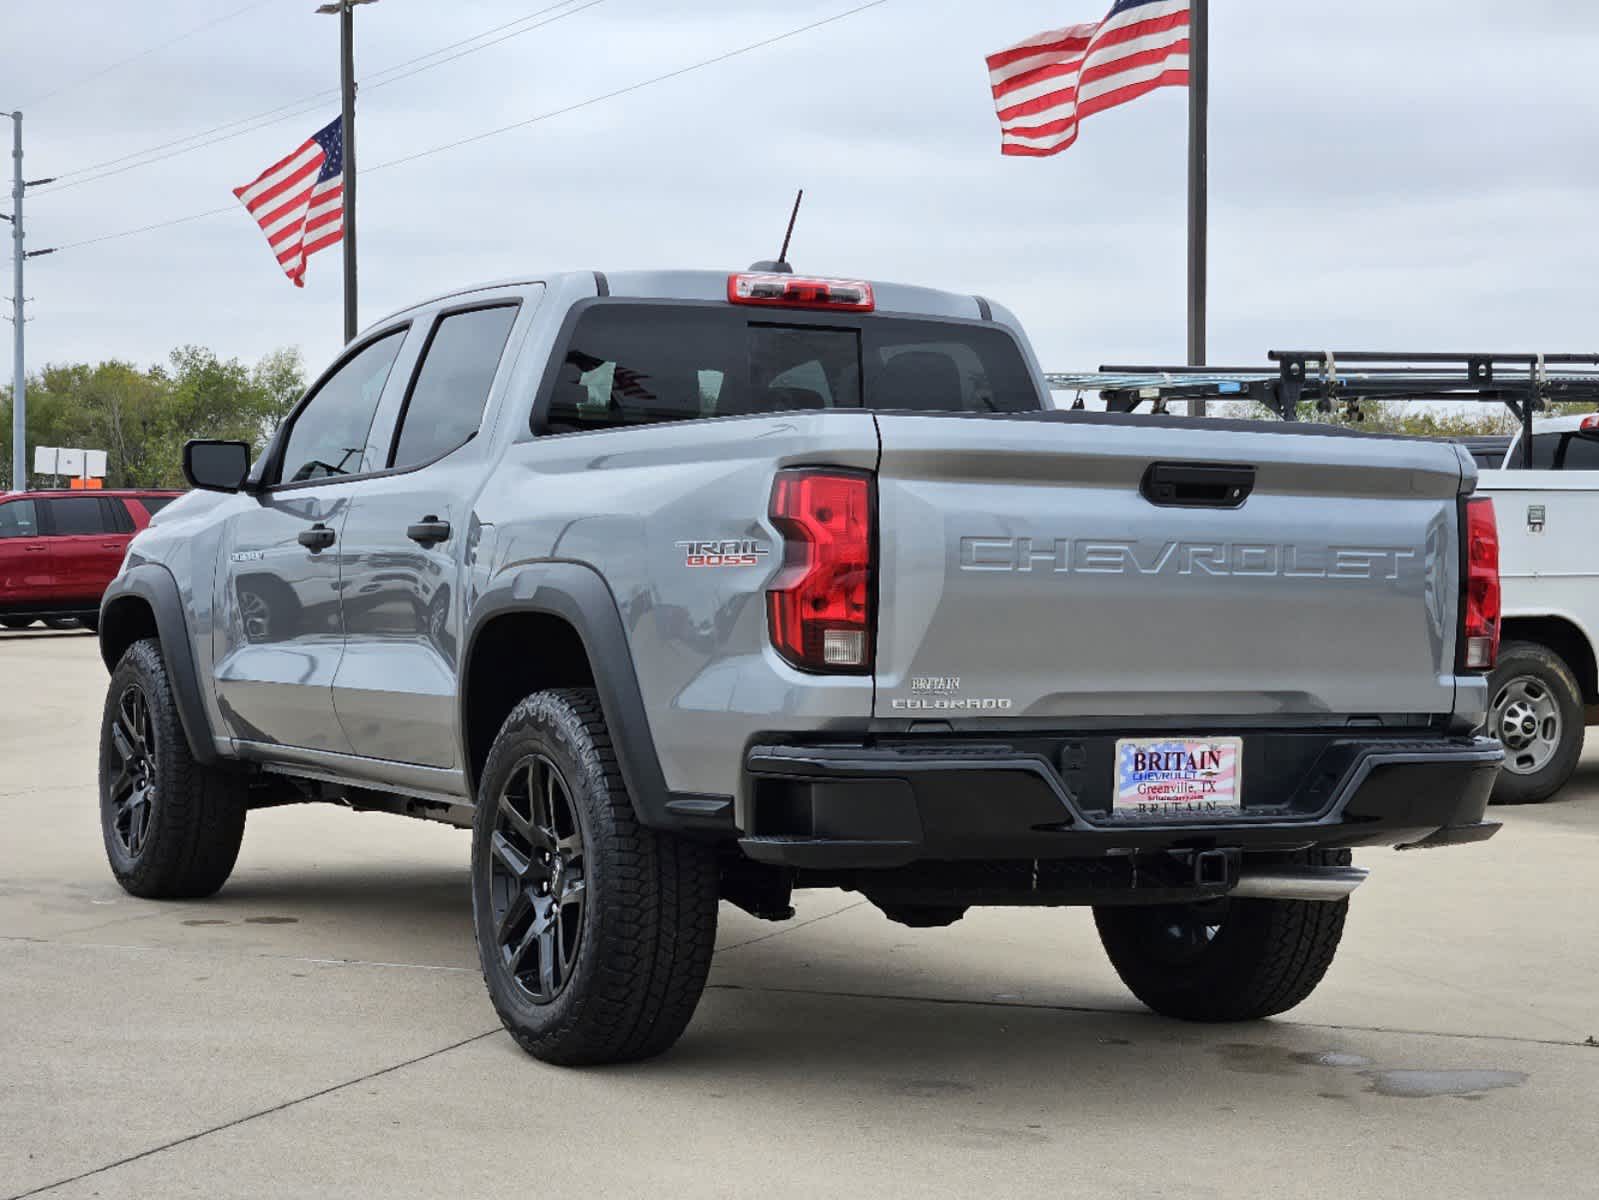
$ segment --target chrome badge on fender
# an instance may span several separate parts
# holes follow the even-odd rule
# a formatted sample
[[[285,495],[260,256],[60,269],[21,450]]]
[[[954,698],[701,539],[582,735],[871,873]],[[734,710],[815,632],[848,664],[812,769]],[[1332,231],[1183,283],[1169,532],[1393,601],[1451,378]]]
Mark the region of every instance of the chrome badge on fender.
[[[677,541],[674,546],[683,551],[685,558],[685,566],[695,568],[718,567],[740,567],[757,565],[769,554],[769,548],[752,539],[724,539],[714,540]]]

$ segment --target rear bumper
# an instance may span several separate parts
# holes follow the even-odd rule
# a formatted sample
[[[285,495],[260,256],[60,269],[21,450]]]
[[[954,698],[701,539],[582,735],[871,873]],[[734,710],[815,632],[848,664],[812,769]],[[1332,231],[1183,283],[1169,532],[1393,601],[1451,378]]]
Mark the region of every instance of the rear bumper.
[[[1242,814],[1166,823],[1114,817],[1107,811],[1109,757],[1114,738],[906,739],[873,743],[755,744],[748,750],[737,818],[743,852],[756,861],[810,870],[889,868],[924,860],[1040,860],[1215,849],[1267,854],[1376,845],[1424,848],[1484,840],[1499,828],[1483,817],[1503,751],[1490,739],[1445,736],[1356,738],[1284,732],[1246,738],[1246,773],[1254,761],[1259,784]]]

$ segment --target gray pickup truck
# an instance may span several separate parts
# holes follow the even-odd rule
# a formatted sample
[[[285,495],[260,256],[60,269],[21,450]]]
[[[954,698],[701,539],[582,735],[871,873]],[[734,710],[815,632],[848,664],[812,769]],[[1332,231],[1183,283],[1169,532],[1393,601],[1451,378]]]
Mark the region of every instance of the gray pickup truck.
[[[772,921],[789,918],[794,888],[850,888],[906,926],[948,926],[973,905],[1092,905],[1105,948],[1131,991],[1156,1012],[1205,1022],[1261,1018],[1300,1003],[1323,977],[1343,931],[1356,846],[1446,846],[1492,835],[1484,810],[1502,755],[1478,736],[1497,639],[1498,584],[1492,503],[1471,498],[1477,471],[1457,446],[1252,423],[1056,411],[1016,319],[984,298],[885,283],[797,277],[779,262],[743,272],[566,273],[455,292],[378,321],[312,386],[253,466],[243,443],[190,442],[184,468],[195,488],[136,538],[102,605],[99,639],[110,677],[100,749],[103,838],[116,879],[139,897],[205,896],[229,877],[250,809],[316,800],[470,826],[474,926],[488,992],[506,1027],[530,1054],[565,1065],[642,1058],[670,1047],[691,1019],[710,965],[720,900]]]

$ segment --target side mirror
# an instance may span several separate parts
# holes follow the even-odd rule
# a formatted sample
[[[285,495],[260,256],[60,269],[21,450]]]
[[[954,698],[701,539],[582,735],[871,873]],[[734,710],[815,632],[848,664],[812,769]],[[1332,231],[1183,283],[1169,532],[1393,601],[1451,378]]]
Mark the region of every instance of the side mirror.
[[[183,455],[183,473],[190,484],[197,489],[229,493],[235,493],[241,490],[250,468],[250,449],[247,443],[240,441],[208,440],[190,440],[185,445]]]

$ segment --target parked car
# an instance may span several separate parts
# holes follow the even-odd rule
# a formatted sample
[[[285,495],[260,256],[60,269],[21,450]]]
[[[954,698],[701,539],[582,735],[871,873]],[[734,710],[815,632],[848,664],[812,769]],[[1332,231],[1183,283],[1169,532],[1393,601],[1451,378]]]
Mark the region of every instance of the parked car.
[[[1013,315],[985,299],[910,286],[798,277],[766,265],[750,272],[570,273],[451,294],[386,317],[356,339],[301,400],[253,467],[244,443],[191,442],[184,465],[199,494],[136,539],[102,606],[101,651],[110,674],[100,745],[102,833],[113,874],[139,897],[204,896],[228,879],[251,808],[322,800],[470,826],[474,923],[486,989],[504,1025],[529,1053],[565,1065],[642,1058],[670,1047],[689,1022],[707,977],[721,898],[767,920],[791,918],[794,888],[850,888],[908,927],[949,926],[974,905],[1093,905],[1101,938],[1124,982],[1153,1010],[1201,1022],[1255,1019],[1293,1008],[1318,985],[1342,936],[1357,846],[1439,847],[1484,840],[1499,828],[1483,814],[1503,751],[1480,727],[1498,638],[1494,515],[1462,447],[1327,429],[1048,409],[1045,380]]]
[[[58,628],[77,622],[91,629],[97,628],[101,595],[120,567],[129,541],[159,511],[183,493],[175,491],[141,490],[99,490],[91,491],[47,491],[0,494],[0,627],[22,630],[40,619]]]
[[[1533,430],[1531,468],[1525,467],[1519,434],[1506,452],[1503,470],[1484,472],[1479,489],[1495,499],[1500,522],[1504,644],[1491,680],[1488,731],[1504,742],[1507,753],[1494,798],[1511,802],[1539,801],[1555,795],[1571,777],[1582,752],[1586,725],[1599,725],[1599,671],[1595,665],[1599,640],[1599,428],[1599,413],[1540,419]]]

